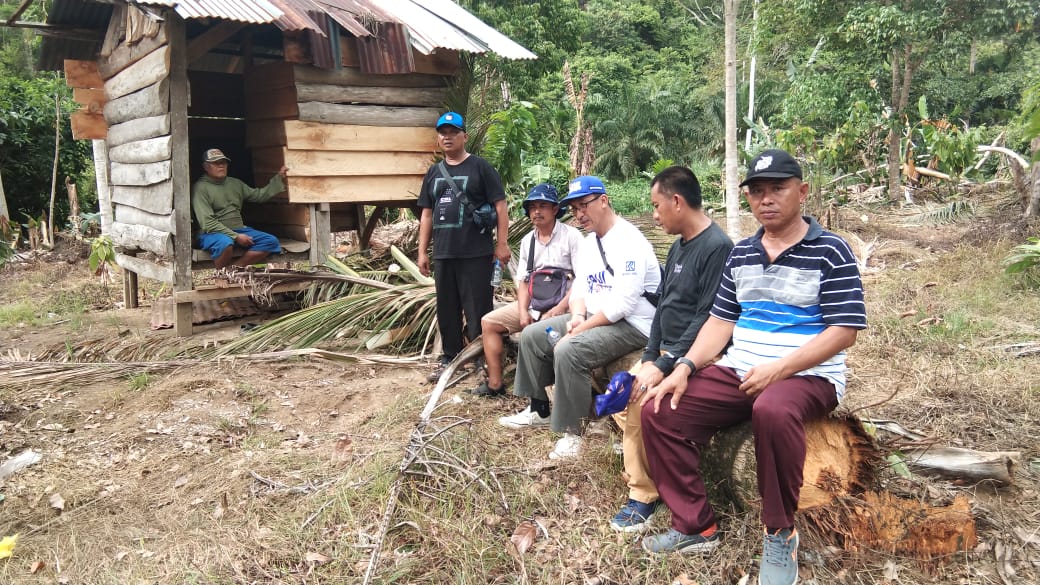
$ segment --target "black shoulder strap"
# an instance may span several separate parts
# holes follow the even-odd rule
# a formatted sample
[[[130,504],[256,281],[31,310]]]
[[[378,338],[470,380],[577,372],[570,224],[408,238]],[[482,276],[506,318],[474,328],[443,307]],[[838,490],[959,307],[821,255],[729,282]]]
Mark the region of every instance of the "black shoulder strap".
[[[604,249],[598,236],[596,236],[596,240],[599,251],[604,264],[607,271],[614,277],[614,272],[612,268],[607,260]]]
[[[535,240],[538,234],[534,231],[532,231],[531,236],[531,241],[528,261],[527,264],[527,274],[529,279],[530,275],[533,269],[534,262],[533,258],[535,253]]]
[[[465,193],[464,189],[460,188],[448,171],[443,160],[436,165],[438,170],[444,179],[450,184],[455,187],[459,194],[459,198],[465,207],[473,208],[473,206]]]

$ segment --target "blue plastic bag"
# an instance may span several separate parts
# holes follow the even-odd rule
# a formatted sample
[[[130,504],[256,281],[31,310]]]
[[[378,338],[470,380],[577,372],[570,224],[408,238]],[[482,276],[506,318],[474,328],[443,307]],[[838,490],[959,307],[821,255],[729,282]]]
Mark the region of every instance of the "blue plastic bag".
[[[595,409],[597,416],[603,416],[616,413],[625,409],[628,404],[635,376],[629,372],[625,371],[621,371],[614,374],[610,380],[604,393],[595,397]]]

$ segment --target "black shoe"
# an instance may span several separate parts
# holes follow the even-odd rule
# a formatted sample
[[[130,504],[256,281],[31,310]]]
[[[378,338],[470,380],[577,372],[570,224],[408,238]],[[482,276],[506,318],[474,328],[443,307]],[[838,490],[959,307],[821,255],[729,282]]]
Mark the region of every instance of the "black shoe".
[[[505,390],[504,386],[499,388],[491,388],[486,381],[479,386],[468,391],[470,393],[476,396],[487,397],[497,397],[505,394]]]

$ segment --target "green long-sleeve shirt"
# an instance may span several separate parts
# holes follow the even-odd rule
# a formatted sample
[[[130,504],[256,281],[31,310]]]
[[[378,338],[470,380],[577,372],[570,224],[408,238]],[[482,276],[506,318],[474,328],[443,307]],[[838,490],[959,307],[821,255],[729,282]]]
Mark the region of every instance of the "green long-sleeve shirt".
[[[236,236],[234,229],[245,227],[241,212],[244,202],[260,203],[266,201],[285,190],[285,185],[281,176],[276,174],[264,188],[251,188],[241,181],[229,176],[219,183],[204,174],[194,183],[192,191],[192,209],[201,232],[206,233],[222,233],[232,238]]]

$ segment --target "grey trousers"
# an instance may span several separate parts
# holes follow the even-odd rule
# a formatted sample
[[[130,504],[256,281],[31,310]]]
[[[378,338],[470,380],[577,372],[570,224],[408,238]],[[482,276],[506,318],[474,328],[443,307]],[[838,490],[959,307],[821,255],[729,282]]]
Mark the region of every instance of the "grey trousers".
[[[555,383],[554,401],[551,413],[551,427],[552,431],[582,434],[582,419],[588,417],[592,401],[591,369],[603,366],[628,353],[645,347],[649,339],[625,320],[588,330],[552,348],[545,329],[551,327],[562,335],[570,318],[568,314],[533,323],[522,331],[514,389],[514,395],[544,400],[548,400],[544,386]]]

